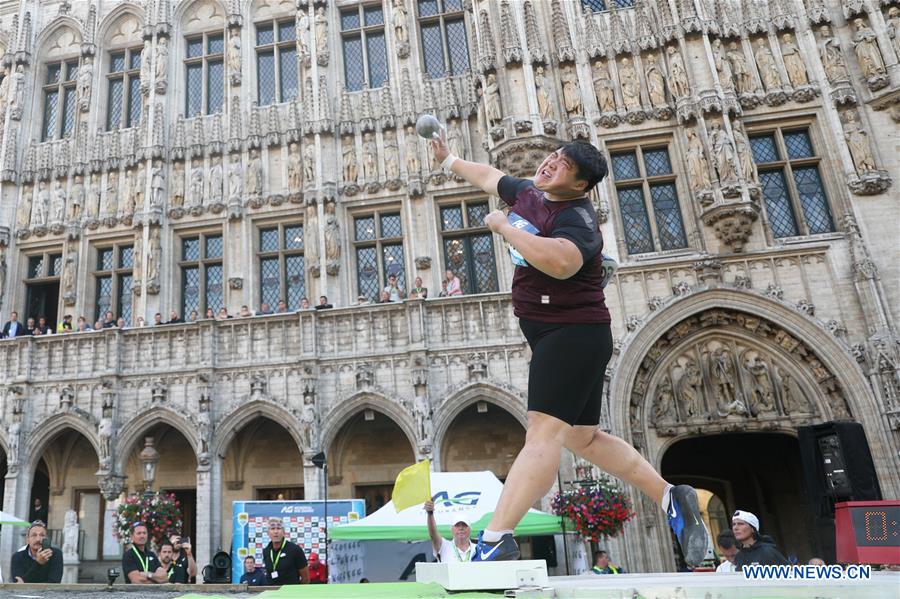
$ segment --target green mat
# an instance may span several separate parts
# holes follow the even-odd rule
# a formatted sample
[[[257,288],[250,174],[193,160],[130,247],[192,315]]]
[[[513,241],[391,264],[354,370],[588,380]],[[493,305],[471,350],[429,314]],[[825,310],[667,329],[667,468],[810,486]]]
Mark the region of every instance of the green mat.
[[[253,595],[262,599],[324,598],[337,599],[431,599],[453,597],[453,599],[497,599],[503,595],[481,592],[449,593],[436,583],[393,582],[388,583],[354,584],[303,585],[291,585]],[[231,595],[201,595],[193,594],[180,595],[179,599],[235,599]]]

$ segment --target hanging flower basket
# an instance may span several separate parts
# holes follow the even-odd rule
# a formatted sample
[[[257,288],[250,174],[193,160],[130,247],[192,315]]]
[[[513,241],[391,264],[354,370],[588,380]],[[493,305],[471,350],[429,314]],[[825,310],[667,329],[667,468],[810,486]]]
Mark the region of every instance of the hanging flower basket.
[[[576,533],[586,541],[596,542],[603,538],[618,536],[624,528],[625,524],[636,515],[631,508],[630,502],[622,490],[611,481],[605,479],[590,482],[574,489],[556,494],[551,503],[554,514],[564,517],[573,525]]]
[[[141,522],[147,526],[150,538],[156,545],[173,534],[181,534],[183,523],[180,502],[176,499],[174,494],[165,494],[157,492],[150,495],[132,495],[118,505],[114,530],[114,534],[122,544],[130,543],[131,533],[134,523]]]

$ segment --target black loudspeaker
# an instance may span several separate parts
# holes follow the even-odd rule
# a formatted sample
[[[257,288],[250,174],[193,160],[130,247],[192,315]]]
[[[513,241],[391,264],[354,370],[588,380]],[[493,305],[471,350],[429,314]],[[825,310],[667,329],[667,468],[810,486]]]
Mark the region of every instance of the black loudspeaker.
[[[863,427],[858,422],[840,421],[798,428],[798,438],[808,501],[807,513],[809,529],[813,536],[812,543],[814,552],[828,563],[833,563],[835,555],[834,503],[844,501],[861,501],[878,500],[882,498],[873,461]]]

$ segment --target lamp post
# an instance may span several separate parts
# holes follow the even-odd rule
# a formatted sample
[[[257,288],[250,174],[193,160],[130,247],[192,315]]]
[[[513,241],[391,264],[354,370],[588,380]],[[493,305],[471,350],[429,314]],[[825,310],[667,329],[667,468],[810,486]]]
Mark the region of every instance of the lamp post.
[[[325,453],[320,451],[310,459],[313,465],[323,470],[324,477],[325,481],[324,486],[324,518],[325,526],[324,531],[325,535],[324,552],[324,562],[328,564],[328,493],[328,471]]]
[[[152,489],[155,479],[157,465],[160,459],[160,453],[155,449],[154,442],[154,437],[145,437],[145,445],[139,455],[139,459],[143,465],[144,495],[148,496],[152,494]]]

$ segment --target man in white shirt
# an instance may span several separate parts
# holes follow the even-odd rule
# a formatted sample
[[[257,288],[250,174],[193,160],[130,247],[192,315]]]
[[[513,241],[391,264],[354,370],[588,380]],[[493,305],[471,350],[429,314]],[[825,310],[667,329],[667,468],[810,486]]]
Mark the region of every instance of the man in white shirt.
[[[724,559],[716,569],[716,573],[731,573],[736,572],[734,561],[738,551],[735,537],[732,531],[727,530],[720,533],[717,537],[717,546],[719,555]]]
[[[452,527],[453,538],[452,542],[444,538],[439,534],[434,515],[434,502],[427,501],[423,504],[427,514],[427,525],[433,548],[433,554],[436,560],[443,563],[460,562],[470,562],[476,546],[471,543],[471,526],[463,519],[458,520]]]

